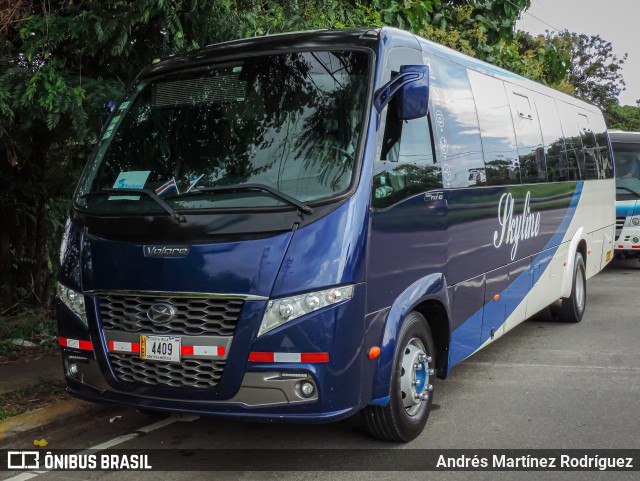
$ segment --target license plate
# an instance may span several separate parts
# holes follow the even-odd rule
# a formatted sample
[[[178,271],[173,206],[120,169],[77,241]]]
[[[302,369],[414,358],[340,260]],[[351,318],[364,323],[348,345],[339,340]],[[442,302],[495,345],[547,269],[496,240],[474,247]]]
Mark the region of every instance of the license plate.
[[[163,336],[141,335],[140,338],[140,358],[144,360],[153,360],[173,362],[180,362],[181,346],[181,338],[172,336]]]

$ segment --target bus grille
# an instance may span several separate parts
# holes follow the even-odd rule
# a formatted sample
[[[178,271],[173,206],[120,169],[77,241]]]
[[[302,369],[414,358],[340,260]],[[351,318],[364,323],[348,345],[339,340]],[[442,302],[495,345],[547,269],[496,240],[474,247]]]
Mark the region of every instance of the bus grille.
[[[244,301],[237,299],[228,299],[164,297],[128,296],[120,295],[103,295],[98,298],[103,329],[131,332],[145,332],[159,334],[209,335],[232,336],[234,332]],[[177,310],[174,319],[165,323],[157,323],[150,320],[147,315],[148,310],[154,305],[159,303],[169,304]]]
[[[626,218],[624,217],[616,217],[615,236],[616,241],[618,240],[621,234]]]
[[[121,381],[154,385],[162,385],[172,387],[212,388],[218,385],[225,365],[224,361],[184,359],[179,363],[173,363],[162,361],[154,361],[142,360],[137,357],[112,353],[109,357],[113,368]]]

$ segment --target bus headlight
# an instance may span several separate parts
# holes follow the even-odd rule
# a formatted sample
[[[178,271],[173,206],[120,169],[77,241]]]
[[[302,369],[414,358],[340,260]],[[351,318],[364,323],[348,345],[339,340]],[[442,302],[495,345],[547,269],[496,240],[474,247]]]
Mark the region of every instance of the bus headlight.
[[[269,300],[266,311],[259,329],[258,337],[282,325],[306,314],[323,308],[352,298],[353,294],[353,285],[348,285],[307,293],[285,298]]]
[[[84,298],[82,294],[59,283],[57,283],[57,295],[64,304],[86,324],[88,324],[85,307]]]
[[[640,217],[635,217],[631,219],[632,224],[635,226],[636,226],[640,225]]]

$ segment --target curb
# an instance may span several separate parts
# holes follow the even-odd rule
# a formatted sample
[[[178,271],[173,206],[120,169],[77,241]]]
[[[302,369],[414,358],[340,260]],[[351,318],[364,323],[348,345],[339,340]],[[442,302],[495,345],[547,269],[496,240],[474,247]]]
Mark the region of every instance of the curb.
[[[0,448],[15,447],[6,445],[9,442],[14,443],[25,440],[29,437],[42,438],[47,438],[47,432],[53,428],[63,424],[83,423],[95,416],[114,409],[114,406],[92,403],[76,399],[70,399],[57,402],[53,404],[14,416],[0,422]]]

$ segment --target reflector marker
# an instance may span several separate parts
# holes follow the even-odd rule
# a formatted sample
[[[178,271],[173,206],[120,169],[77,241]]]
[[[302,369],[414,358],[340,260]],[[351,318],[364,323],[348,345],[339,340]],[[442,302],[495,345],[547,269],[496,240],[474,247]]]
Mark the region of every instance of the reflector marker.
[[[225,346],[181,346],[181,354],[184,355],[207,356],[212,356],[221,357],[225,355]]]
[[[115,341],[109,341],[108,346],[109,351],[127,352],[140,353],[140,343],[134,343]]]
[[[329,362],[329,354],[325,352],[309,353],[287,353],[265,352],[251,352],[249,356],[249,362],[282,363],[324,363]]]
[[[75,349],[92,351],[93,347],[91,341],[70,339],[68,338],[59,337],[59,345],[63,347],[73,348]]]

